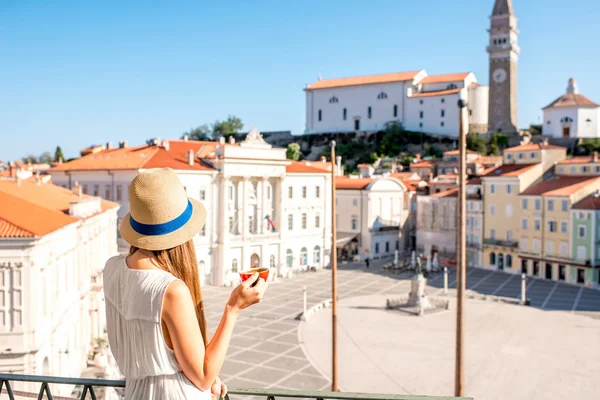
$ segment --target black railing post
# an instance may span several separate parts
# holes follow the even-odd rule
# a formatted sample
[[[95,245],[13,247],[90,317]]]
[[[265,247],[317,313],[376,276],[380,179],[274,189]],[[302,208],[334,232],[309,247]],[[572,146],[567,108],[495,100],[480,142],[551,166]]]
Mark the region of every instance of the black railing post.
[[[8,380],[1,380],[0,383],[0,395],[2,394],[2,390],[4,382],[6,384],[6,388],[9,399],[10,400],[15,400],[14,397],[14,393],[13,395],[12,389]]]
[[[95,392],[93,386],[87,385],[85,385],[83,391],[82,395],[80,398],[80,400],[85,400],[87,395],[88,390],[89,390],[91,399],[93,400],[97,400]]]
[[[40,389],[38,396],[38,400],[42,400],[44,391],[46,392],[46,397],[47,395],[48,400],[53,400],[53,397],[50,390],[49,386],[47,382],[43,382]]]

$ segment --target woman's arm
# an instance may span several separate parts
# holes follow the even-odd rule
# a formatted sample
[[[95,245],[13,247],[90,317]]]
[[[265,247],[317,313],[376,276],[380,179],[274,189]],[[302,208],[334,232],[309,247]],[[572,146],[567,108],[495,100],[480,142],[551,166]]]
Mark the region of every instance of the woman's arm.
[[[240,285],[233,291],[227,304],[222,318],[215,334],[205,350],[199,326],[196,317],[191,295],[186,285],[180,281],[174,281],[167,289],[164,299],[162,317],[167,327],[174,349],[175,354],[184,374],[193,384],[201,390],[208,390],[217,377],[224,361],[237,317],[242,309],[261,301],[267,284],[257,274]],[[250,286],[256,281],[255,287]]]

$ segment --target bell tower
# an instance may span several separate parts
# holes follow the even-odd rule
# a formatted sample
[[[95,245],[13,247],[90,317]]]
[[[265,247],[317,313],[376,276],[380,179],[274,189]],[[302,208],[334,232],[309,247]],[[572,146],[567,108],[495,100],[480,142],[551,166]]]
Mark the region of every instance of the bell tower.
[[[513,10],[512,0],[496,0],[491,17],[491,25],[489,31],[489,44],[487,48],[489,55],[489,102],[488,133],[516,133],[518,128],[517,111],[517,67],[519,54],[517,20]]]

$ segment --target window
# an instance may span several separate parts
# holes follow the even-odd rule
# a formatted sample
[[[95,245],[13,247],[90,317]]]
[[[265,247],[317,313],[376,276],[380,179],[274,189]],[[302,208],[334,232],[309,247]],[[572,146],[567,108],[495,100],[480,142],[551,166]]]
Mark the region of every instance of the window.
[[[267,199],[271,199],[271,192],[272,188],[271,185],[267,184]]]
[[[513,239],[512,235],[512,231],[511,230],[507,230],[506,235],[506,240],[508,241],[512,241]]]
[[[88,193],[88,189],[87,185],[83,184],[85,185],[82,185],[82,190],[83,194],[87,194]]]
[[[530,154],[530,158],[533,159],[536,157],[536,153],[535,152],[531,152]]]
[[[510,153],[506,155],[507,159],[508,160],[512,160],[512,153],[511,155]]]
[[[205,190],[200,190],[199,195],[199,199],[203,201],[204,201],[206,197],[206,193]]]
[[[445,117],[445,111],[443,108],[441,111],[441,117]]]
[[[547,241],[546,242],[546,251],[548,255],[550,255],[554,254],[554,242],[549,240]]]
[[[528,199],[522,199],[522,208],[523,210],[527,210],[528,208]]]
[[[386,241],[385,246],[385,252],[388,253],[389,253],[389,242]]]
[[[571,166],[571,173],[576,173],[576,166]]]
[[[395,250],[399,250],[399,240],[396,240],[395,243]]]
[[[511,204],[507,204],[505,207],[505,214],[507,217],[511,217],[513,213],[513,208]]]
[[[595,171],[596,173],[600,173],[600,166],[595,166]]]
[[[497,239],[496,238],[496,233],[495,229],[491,229],[490,232],[490,238],[493,240]]]
[[[562,211],[564,212],[568,211],[569,206],[569,202],[566,200],[562,200]]]
[[[308,187],[304,186],[302,188],[302,198],[307,198],[307,188]]]
[[[358,223],[357,218],[356,216],[352,216],[351,219],[351,228],[353,231],[358,229]]]
[[[441,103],[445,103],[445,98],[441,98]]]
[[[229,186],[228,189],[228,198],[229,200],[233,200],[233,186]]]
[[[300,255],[300,265],[307,265],[308,263],[308,255],[307,250],[304,246],[301,250]]]
[[[375,254],[379,254],[379,243],[375,243]]]
[[[276,256],[272,255],[270,256],[270,260],[269,264],[270,268],[275,268],[276,266],[276,262],[275,257]]]
[[[551,232],[556,232],[557,230],[557,226],[556,221],[548,221],[548,231]]]
[[[536,218],[535,220],[534,218],[534,230],[536,231],[540,231],[541,229],[541,220]]]
[[[554,200],[548,200],[548,205],[547,203],[548,211],[554,211]]]
[[[399,106],[395,105],[393,107],[393,116],[396,117],[397,117],[398,113],[398,107]]]
[[[356,206],[354,207],[358,206],[358,199],[353,199],[353,206]]]
[[[423,128],[423,124],[421,121],[419,124],[420,129],[421,128]]]
[[[440,124],[441,127],[444,127],[444,123],[443,120]]]
[[[520,160],[524,158],[524,154],[522,153],[518,153],[518,159]]]
[[[490,192],[491,194],[495,194],[496,190],[495,184],[491,184],[490,187]]]
[[[315,246],[313,250],[313,262],[315,265],[319,265],[321,261],[320,262],[321,251],[319,246]]]
[[[506,265],[508,268],[512,268],[512,255],[508,254],[510,255],[506,255]]]
[[[424,117],[424,112],[422,111],[420,111],[420,119],[423,119]]]
[[[339,101],[339,100],[336,96],[332,96],[329,100],[329,103],[338,103]]]
[[[293,230],[293,214],[288,214],[288,229],[289,231]]]
[[[425,102],[421,99],[419,102],[420,105],[423,105],[424,103]]]
[[[232,233],[233,233],[234,229],[234,219],[233,217],[229,217],[229,232]]]
[[[559,171],[560,173],[564,173],[564,167],[560,166],[562,167],[559,167]]]
[[[568,243],[566,242],[561,242],[560,245],[560,255],[563,256],[567,256],[568,254]]]
[[[368,108],[368,119],[371,119],[372,117],[372,108],[370,105]]]
[[[473,110],[471,109],[469,109],[469,115],[472,116],[473,112]]]
[[[558,280],[564,281],[566,277],[565,271],[566,269],[567,268],[563,265],[559,265],[558,276]]]
[[[321,214],[317,213],[315,215],[315,228],[320,228],[320,215]]]
[[[100,192],[99,185],[94,185],[94,194],[92,195],[97,196],[99,196],[99,190]]]
[[[562,222],[561,220],[561,233],[567,233],[568,229],[567,221],[563,220]]]
[[[459,87],[456,84],[452,83],[446,86],[448,87],[445,89],[450,90],[456,89]]]
[[[288,268],[292,268],[293,264],[293,253],[291,249],[288,249],[286,252],[286,265]]]
[[[528,218],[522,218],[522,220],[521,229],[526,230],[528,229]]]
[[[105,188],[105,199],[107,200],[111,200],[111,189],[110,185],[106,185]]]
[[[316,198],[320,198],[320,186],[316,186],[315,189],[315,196]]]
[[[511,184],[507,184],[506,187],[506,194],[511,194],[512,192],[512,186]]]
[[[496,255],[493,251],[491,254],[490,252],[489,259],[489,264],[491,265],[495,265],[496,263]]]
[[[581,220],[585,219],[585,214],[582,212],[578,212],[577,215],[577,219]]]
[[[525,251],[529,250],[528,249],[528,239],[524,238],[520,240],[520,250]]]
[[[535,210],[537,211],[541,210],[541,200],[539,199],[535,199]]]
[[[578,246],[577,249],[577,259],[582,260],[586,259],[586,247],[584,246]]]
[[[578,229],[578,238],[585,238],[586,236],[586,227],[584,226],[579,226]]]
[[[302,215],[302,229],[307,229],[307,215],[308,214],[304,213]]]
[[[232,262],[231,272],[233,273],[237,273],[238,271],[238,263],[237,259],[233,259]]]
[[[540,251],[540,240],[538,239],[533,239],[533,250],[535,253],[539,253]]]
[[[117,185],[116,190],[117,188],[116,198],[117,196],[116,200],[119,202],[123,200],[122,192],[123,186],[124,185]]]
[[[589,172],[589,168],[586,166],[584,166],[581,168],[582,172],[582,173],[586,173]]]
[[[345,107],[343,110],[343,120],[346,120],[347,118],[347,110]]]
[[[382,99],[387,99],[388,96],[387,95],[385,92],[381,92],[377,95],[377,99],[381,100]]]
[[[496,212],[496,207],[493,203],[491,206],[490,204],[490,214],[491,216],[495,216]]]
[[[322,121],[322,110],[319,109],[318,112],[318,121]]]
[[[249,233],[253,233],[255,232],[254,225],[254,216],[250,215],[252,216],[248,216],[248,231]]]
[[[289,186],[291,187],[288,187],[288,198],[291,199],[293,198],[293,187]]]

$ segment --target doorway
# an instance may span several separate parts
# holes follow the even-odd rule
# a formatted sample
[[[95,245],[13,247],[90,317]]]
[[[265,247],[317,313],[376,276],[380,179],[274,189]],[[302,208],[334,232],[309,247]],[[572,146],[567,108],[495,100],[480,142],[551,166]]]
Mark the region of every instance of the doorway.
[[[533,264],[533,275],[535,276],[539,276],[539,261],[534,261]]]
[[[360,130],[360,121],[359,119],[355,119],[354,122],[354,130],[356,131]]]
[[[563,127],[563,138],[569,138],[570,136],[570,127]]]
[[[504,268],[504,256],[501,252],[499,255],[498,253],[498,260],[497,265],[499,270],[503,270]]]
[[[258,268],[260,265],[260,257],[257,255],[259,254],[253,253],[251,257],[251,268]]]
[[[521,272],[524,274],[528,274],[528,260],[523,259],[522,261],[521,259]]]
[[[559,265],[559,268],[558,279],[562,281],[565,281],[565,277],[566,277],[565,271],[566,267],[563,265]]]
[[[578,268],[577,271],[577,283],[580,284],[584,284],[585,282],[585,269],[581,268]]]
[[[548,263],[546,263],[545,268],[545,278],[549,280],[552,280],[552,264]]]

